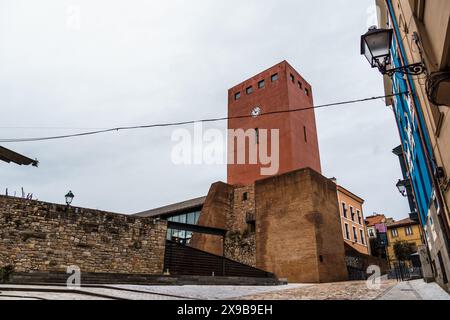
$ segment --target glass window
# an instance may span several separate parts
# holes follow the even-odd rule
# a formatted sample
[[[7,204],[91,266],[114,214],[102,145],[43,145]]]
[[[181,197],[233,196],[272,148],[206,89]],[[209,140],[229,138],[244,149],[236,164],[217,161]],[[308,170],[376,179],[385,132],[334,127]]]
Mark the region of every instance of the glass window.
[[[343,214],[346,219],[347,217],[347,211],[346,204],[344,203],[342,203]]]
[[[262,80],[258,82],[258,88],[260,88],[260,89],[265,87],[265,82],[266,81]]]
[[[347,240],[350,240],[349,226],[346,222],[345,224],[345,236]]]
[[[360,229],[360,233],[361,243],[364,244],[365,244],[365,239],[363,230]]]
[[[405,228],[405,234],[408,236],[413,235],[413,231],[412,227],[409,226]]]
[[[308,97],[309,95],[309,91],[306,87],[305,89],[305,93]]]
[[[271,81],[274,82],[278,80],[278,74],[276,73],[277,74],[273,74],[271,77]]]
[[[246,90],[246,94],[250,94],[253,93],[253,87],[251,86],[249,87],[247,87]]]
[[[357,232],[355,227],[351,228],[353,229],[353,237],[355,242],[357,242],[358,238],[357,237]]]
[[[302,84],[299,80],[298,82],[298,86],[301,90],[302,88]]]
[[[198,224],[200,216],[200,213],[202,212],[195,212],[195,224]]]
[[[239,100],[241,97],[241,92],[237,92],[236,94],[235,92],[235,100]]]
[[[187,216],[187,224],[189,224],[194,225],[195,223],[195,212],[191,212],[193,213],[189,213]]]
[[[392,237],[398,237],[398,233],[397,229],[392,229],[391,232]]]
[[[295,82],[295,78],[293,74],[290,74],[291,81],[294,82]]]

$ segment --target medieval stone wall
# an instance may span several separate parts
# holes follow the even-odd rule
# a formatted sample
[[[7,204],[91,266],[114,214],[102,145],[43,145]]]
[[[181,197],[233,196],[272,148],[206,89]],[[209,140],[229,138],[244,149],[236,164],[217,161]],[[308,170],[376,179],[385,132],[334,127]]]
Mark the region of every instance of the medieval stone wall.
[[[45,271],[44,272],[61,271],[65,272],[68,266],[75,265],[85,272],[162,274],[167,225],[165,221],[155,221],[150,218],[140,218],[88,209],[70,207],[69,209],[61,205],[10,197],[0,196],[0,267],[11,264],[17,272]]]
[[[226,236],[225,243],[225,256],[233,260],[252,266],[256,267],[256,238],[255,234],[247,220],[251,216],[255,217],[255,192],[254,185],[234,188],[232,207],[233,205],[233,210],[228,214],[227,219],[226,229],[229,230]]]

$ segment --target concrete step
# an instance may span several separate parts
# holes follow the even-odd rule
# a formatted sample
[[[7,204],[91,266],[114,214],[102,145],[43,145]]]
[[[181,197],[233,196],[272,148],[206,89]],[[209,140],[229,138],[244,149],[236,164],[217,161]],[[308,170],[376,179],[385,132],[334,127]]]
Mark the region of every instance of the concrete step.
[[[261,278],[239,277],[216,277],[194,276],[171,276],[151,275],[129,274],[81,273],[81,284],[123,284],[146,285],[236,285],[234,286],[257,285],[265,286],[286,284],[286,281],[281,281],[275,278]],[[15,273],[11,275],[8,283],[15,284],[65,284],[70,274],[54,272],[49,273],[45,272],[35,272],[31,273]]]

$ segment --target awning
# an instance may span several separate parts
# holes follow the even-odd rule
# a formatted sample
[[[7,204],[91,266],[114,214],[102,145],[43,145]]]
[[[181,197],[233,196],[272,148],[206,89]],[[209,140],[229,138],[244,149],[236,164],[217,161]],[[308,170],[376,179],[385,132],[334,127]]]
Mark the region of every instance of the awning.
[[[20,165],[31,165],[37,167],[39,162],[36,160],[31,159],[25,156],[8,149],[4,148],[5,147],[0,146],[0,160],[9,163],[13,162],[14,163]]]

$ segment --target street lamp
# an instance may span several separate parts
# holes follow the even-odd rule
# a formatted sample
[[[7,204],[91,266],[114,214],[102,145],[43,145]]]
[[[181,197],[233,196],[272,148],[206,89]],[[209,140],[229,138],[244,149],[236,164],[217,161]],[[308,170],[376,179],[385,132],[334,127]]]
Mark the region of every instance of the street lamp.
[[[406,185],[405,180],[399,180],[396,185],[396,186],[401,194],[402,194],[402,196],[406,197],[407,195],[407,189]]]
[[[372,68],[378,68],[380,72],[384,75],[392,76],[396,73],[415,75],[419,75],[425,73],[425,66],[421,63],[417,63],[402,67],[392,69],[388,69],[392,59],[391,54],[391,49],[394,31],[391,29],[378,29],[375,25],[369,28],[367,33],[361,36],[361,55],[364,55],[369,62]]]
[[[70,191],[65,195],[65,199],[67,206],[71,206],[70,205],[72,202],[74,197],[74,193],[73,195],[72,191]]]

